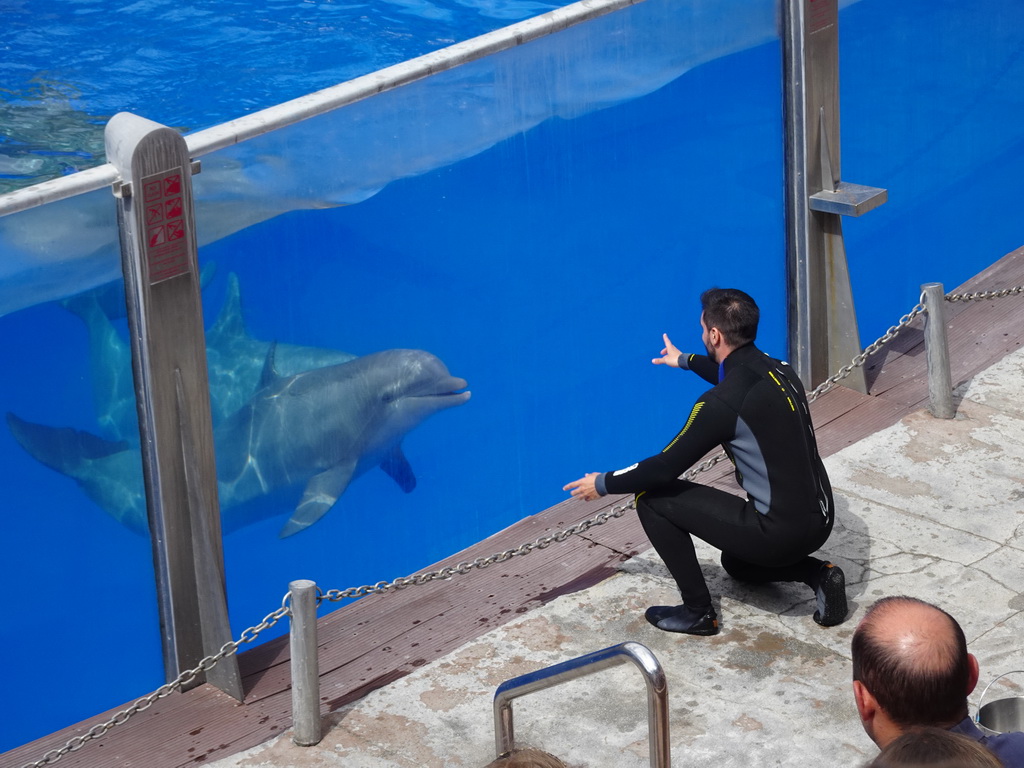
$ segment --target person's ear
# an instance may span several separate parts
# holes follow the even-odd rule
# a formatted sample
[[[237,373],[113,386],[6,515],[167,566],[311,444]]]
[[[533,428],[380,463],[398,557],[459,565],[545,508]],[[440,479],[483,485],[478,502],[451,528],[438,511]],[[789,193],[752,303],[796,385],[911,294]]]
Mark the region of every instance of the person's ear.
[[[968,696],[972,693],[976,686],[980,675],[978,659],[972,654],[968,654],[968,678],[966,694]]]
[[[868,725],[874,720],[875,716],[879,709],[877,701],[867,688],[858,680],[853,680],[853,687],[854,697],[859,716],[866,729],[868,729]]]

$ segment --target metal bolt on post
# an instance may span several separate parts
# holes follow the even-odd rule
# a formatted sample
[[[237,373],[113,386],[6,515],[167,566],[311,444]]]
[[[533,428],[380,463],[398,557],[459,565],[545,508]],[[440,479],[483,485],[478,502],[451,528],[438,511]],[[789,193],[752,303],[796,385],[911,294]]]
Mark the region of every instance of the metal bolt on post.
[[[932,415],[937,418],[950,419],[954,417],[955,412],[952,395],[952,385],[945,317],[945,296],[942,283],[928,283],[921,286],[922,300],[926,308],[925,323],[925,340],[930,408]]]
[[[291,662],[293,721],[293,742],[300,746],[310,746],[318,744],[322,737],[321,730],[317,632],[317,611],[318,597],[316,583],[309,580],[296,580],[289,584],[291,611],[290,646]]]

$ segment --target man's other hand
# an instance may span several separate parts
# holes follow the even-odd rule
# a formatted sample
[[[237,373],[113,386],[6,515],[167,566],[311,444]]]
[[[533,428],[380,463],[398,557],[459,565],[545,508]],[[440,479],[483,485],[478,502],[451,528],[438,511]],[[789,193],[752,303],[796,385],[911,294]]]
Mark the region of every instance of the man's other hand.
[[[562,487],[564,491],[571,491],[571,496],[587,501],[593,500],[599,497],[595,486],[596,478],[599,473],[588,473],[583,477]]]

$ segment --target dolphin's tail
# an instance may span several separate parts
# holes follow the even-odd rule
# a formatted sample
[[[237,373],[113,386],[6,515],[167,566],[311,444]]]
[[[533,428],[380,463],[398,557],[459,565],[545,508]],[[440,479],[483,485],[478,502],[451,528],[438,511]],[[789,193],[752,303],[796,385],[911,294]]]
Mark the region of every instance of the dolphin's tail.
[[[28,422],[11,413],[7,413],[7,423],[12,434],[25,451],[42,464],[75,480],[92,500],[116,520],[136,532],[145,533],[147,524],[144,486],[138,452],[125,441],[109,441],[86,432],[68,428],[56,428]]]
[[[99,459],[125,451],[130,447],[126,441],[110,441],[86,432],[68,428],[58,428],[32,423],[24,420],[12,413],[7,412],[7,422],[11,433],[24,450],[45,466],[67,475],[75,477],[78,470],[86,461]]]

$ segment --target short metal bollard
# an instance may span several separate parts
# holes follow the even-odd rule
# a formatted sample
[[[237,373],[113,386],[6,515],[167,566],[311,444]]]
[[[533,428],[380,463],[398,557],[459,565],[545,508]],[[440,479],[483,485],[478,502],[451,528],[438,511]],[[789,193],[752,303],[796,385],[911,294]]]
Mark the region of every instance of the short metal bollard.
[[[921,286],[923,302],[926,309],[925,318],[925,340],[930,410],[934,417],[944,419],[953,419],[955,412],[952,395],[952,385],[945,317],[945,296],[942,283],[928,283]]]
[[[292,685],[293,727],[293,742],[300,746],[310,746],[318,744],[322,738],[321,727],[317,631],[317,588],[315,582],[308,580],[297,580],[289,584],[291,612],[290,645]]]

